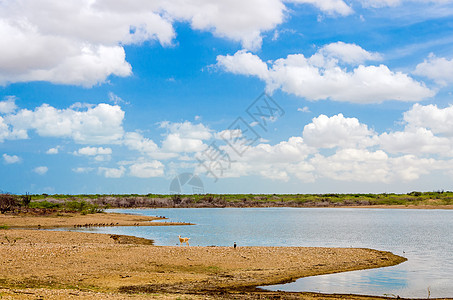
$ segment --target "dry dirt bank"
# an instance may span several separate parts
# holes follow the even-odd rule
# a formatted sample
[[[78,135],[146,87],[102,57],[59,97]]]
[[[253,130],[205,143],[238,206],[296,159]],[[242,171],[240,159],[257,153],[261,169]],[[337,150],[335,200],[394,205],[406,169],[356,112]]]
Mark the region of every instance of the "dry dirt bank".
[[[190,223],[186,223],[166,222],[164,216],[144,216],[128,214],[106,213],[101,213],[82,215],[79,213],[63,213],[54,213],[41,215],[19,214],[10,214],[0,215],[0,225],[5,225],[14,228],[39,228],[44,229],[48,228],[75,227],[112,226],[160,226],[183,225],[190,225]],[[161,220],[161,222],[152,222],[150,221]]]
[[[128,244],[118,244],[109,235],[74,232],[61,232],[38,230],[9,229],[0,231],[0,295],[5,298],[10,297],[28,297],[35,299],[40,296],[57,299],[73,296],[78,299],[91,298],[119,299],[128,297],[139,298],[165,298],[172,299],[183,296],[189,299],[223,298],[236,297],[240,299],[258,299],[271,296],[289,298],[302,296],[307,299],[316,299],[317,295],[258,292],[253,286],[290,281],[300,277],[337,272],[394,265],[404,261],[404,258],[385,252],[367,249],[332,248],[272,247],[240,247],[235,250],[229,247],[189,247],[183,246],[165,247],[137,244],[135,240],[124,241]],[[125,295],[129,292],[146,294]]]

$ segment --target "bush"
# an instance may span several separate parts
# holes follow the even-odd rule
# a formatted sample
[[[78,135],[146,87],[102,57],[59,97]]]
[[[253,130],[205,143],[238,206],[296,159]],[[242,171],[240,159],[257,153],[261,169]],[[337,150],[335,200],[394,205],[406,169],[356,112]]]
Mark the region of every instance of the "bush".
[[[83,214],[90,214],[97,213],[102,211],[98,206],[85,201],[80,201],[72,200],[74,201],[69,201],[65,203],[65,208],[68,210],[81,212]]]
[[[0,194],[0,211],[3,215],[6,212],[14,210],[18,205],[18,203],[15,196],[14,195],[6,194]]]
[[[53,203],[45,200],[46,201],[43,201],[31,202],[29,205],[30,208],[38,208],[49,209],[53,209],[60,208],[61,206],[61,205],[57,203]]]

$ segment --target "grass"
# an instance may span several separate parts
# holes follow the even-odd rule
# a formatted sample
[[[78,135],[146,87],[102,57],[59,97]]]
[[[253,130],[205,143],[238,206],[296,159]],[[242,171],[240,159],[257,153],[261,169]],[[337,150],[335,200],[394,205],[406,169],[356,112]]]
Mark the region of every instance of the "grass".
[[[0,230],[5,230],[9,229],[9,226],[5,225],[0,225]]]

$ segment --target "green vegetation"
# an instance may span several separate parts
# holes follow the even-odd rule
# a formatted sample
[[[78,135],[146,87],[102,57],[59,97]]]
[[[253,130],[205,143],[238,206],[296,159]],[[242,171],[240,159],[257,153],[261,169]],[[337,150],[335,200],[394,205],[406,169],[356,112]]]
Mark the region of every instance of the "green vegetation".
[[[0,230],[5,230],[9,229],[9,226],[5,225],[0,225]]]
[[[208,194],[178,195],[148,194],[144,195],[134,194],[86,195],[64,195],[60,194],[52,195],[45,194],[35,195],[16,196],[15,205],[19,203],[32,209],[34,208],[75,211],[85,214],[99,212],[100,208],[121,207],[127,208],[134,207],[214,207],[235,206],[239,207],[250,206],[291,206],[295,207],[304,206],[308,207],[313,206],[317,207],[332,206],[364,206],[387,205],[428,205],[432,206],[447,205],[453,205],[453,191],[442,191],[424,192],[414,191],[406,194],[396,194],[392,193],[376,194],[253,194]],[[26,201],[26,196],[31,201]],[[11,194],[7,198],[11,200]]]
[[[86,194],[80,195],[65,195],[61,194],[51,195],[46,194],[32,195],[28,194],[22,195],[15,195],[0,193],[0,213],[36,210],[49,210],[59,212],[79,212],[83,214],[90,214],[100,212],[106,208],[159,207],[222,207],[275,206],[308,207],[345,206],[356,206],[397,205],[410,206],[428,205],[432,206],[453,205],[453,191],[442,191],[424,192],[414,191],[406,194],[385,193],[381,194],[206,194],[178,195],[148,194],[144,195],[134,194],[117,194],[103,195],[99,194],[91,195]]]
[[[53,209],[58,210],[73,211],[80,212],[83,214],[89,214],[101,212],[103,211],[96,205],[83,200],[70,200],[59,203],[57,202],[50,202],[46,200],[41,201],[37,201],[31,202],[29,206],[30,208]]]
[[[75,198],[70,196],[60,197],[56,199],[52,196],[47,196],[50,198],[40,198],[44,195],[32,195],[26,194],[21,196],[2,193],[0,196],[0,211],[2,214],[9,212],[17,213],[38,210],[48,210],[72,212],[79,212],[83,214],[89,214],[101,212],[103,211],[98,205],[91,202]],[[38,199],[46,199],[44,200],[36,200]]]

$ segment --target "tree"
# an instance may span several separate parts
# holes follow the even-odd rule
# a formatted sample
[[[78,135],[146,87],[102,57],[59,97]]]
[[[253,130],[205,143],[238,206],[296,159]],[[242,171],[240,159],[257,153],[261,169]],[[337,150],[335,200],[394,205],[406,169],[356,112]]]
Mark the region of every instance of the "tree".
[[[17,205],[17,201],[15,196],[5,193],[1,194],[0,195],[0,212],[3,214],[8,211],[10,211],[14,209]]]
[[[26,193],[26,194],[22,196],[22,202],[24,206],[28,207],[31,201],[31,195],[28,193]]]

